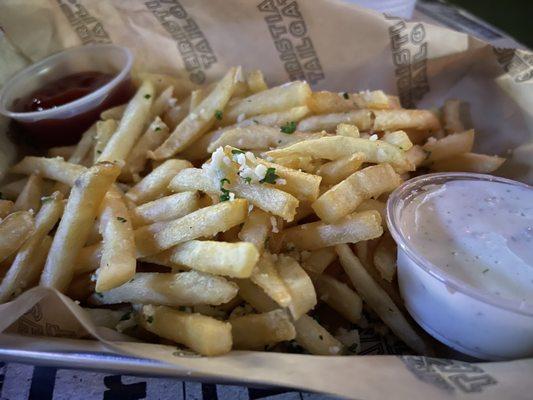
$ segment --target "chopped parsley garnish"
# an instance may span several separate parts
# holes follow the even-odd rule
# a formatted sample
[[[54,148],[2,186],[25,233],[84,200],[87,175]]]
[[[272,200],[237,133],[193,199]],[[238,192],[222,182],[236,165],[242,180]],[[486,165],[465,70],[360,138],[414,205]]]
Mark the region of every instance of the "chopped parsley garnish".
[[[323,336],[321,335],[319,335],[319,339],[322,340],[323,340]]]
[[[250,184],[252,179],[250,178],[252,177],[245,177],[244,180],[247,184]]]
[[[238,150],[239,149],[234,149],[230,151],[232,152],[231,153],[235,155],[238,154],[244,154],[244,151]]]
[[[146,319],[146,320],[148,323],[152,323],[154,319],[153,316],[148,316]]]
[[[488,268],[482,271],[483,275],[484,274],[488,272],[490,270]]]
[[[146,99],[150,99],[151,97],[151,95],[149,94],[145,94],[144,97]]]
[[[158,127],[155,127],[154,131],[156,131],[156,132],[161,130],[161,127],[157,126]]]
[[[118,217],[116,218],[119,222],[124,223],[128,221],[124,218],[122,217]]]
[[[267,169],[265,176],[261,181],[260,179],[260,183],[267,183],[274,184],[275,182],[279,177],[275,172],[276,171],[275,168],[271,167]]]
[[[296,121],[289,121],[291,122],[287,122],[284,126],[283,124],[280,129],[282,133],[290,134],[294,133],[296,130],[296,125],[297,127]]]
[[[224,178],[220,180],[220,184],[222,188],[225,182],[226,183],[230,184],[230,181],[226,178]]]
[[[216,110],[215,113],[215,118],[218,120],[222,120],[223,114],[224,113],[220,110]]]
[[[130,319],[131,316],[131,312],[128,312],[124,314],[120,319],[120,321],[124,321]]]
[[[349,94],[346,92],[344,92],[342,96],[343,96],[343,98],[348,100],[349,98]]]
[[[230,191],[226,189],[222,188],[221,187],[221,191],[222,193],[219,198],[221,202],[228,201],[230,200]]]
[[[357,343],[354,343],[347,348],[349,352],[353,353],[357,353],[358,347]]]
[[[101,154],[102,152],[103,151],[99,149],[95,152],[97,152],[97,154]]]

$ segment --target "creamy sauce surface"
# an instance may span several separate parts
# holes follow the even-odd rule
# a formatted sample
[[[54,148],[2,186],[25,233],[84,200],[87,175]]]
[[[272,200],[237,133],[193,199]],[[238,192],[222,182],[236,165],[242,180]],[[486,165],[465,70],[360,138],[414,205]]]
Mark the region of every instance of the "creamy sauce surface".
[[[533,304],[533,189],[497,182],[466,180],[458,180],[439,185],[429,185],[406,206],[401,216],[401,228],[415,250],[422,256],[447,273],[477,288],[496,296]]]

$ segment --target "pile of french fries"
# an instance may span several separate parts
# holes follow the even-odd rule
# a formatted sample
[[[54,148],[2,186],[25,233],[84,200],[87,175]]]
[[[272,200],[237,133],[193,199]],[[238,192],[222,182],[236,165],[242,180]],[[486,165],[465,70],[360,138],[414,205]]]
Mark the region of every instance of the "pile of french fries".
[[[407,318],[395,283],[396,249],[383,218],[387,195],[414,173],[433,171],[493,172],[504,160],[498,157],[472,153],[475,132],[462,126],[459,101],[448,101],[440,111],[401,109],[397,98],[376,90],[356,93],[313,92],[306,82],[296,81],[268,89],[261,71],[244,72],[240,67],[230,69],[219,82],[200,88],[176,77],[142,72],[136,76],[137,92],[128,104],[106,110],[75,146],[52,148],[45,157],[27,156],[11,168],[10,182],[0,188],[5,199],[0,201],[0,260],[3,279],[0,285],[0,302],[8,302],[35,285],[53,288],[77,300],[96,324],[148,340],[172,341],[202,355],[216,356],[234,349],[278,350],[288,343],[295,343],[312,355],[335,355],[357,353],[357,335],[338,335],[335,326],[320,323],[314,312],[321,307],[336,315],[342,326],[364,326],[363,308],[377,317],[416,353],[428,353],[428,346]]]

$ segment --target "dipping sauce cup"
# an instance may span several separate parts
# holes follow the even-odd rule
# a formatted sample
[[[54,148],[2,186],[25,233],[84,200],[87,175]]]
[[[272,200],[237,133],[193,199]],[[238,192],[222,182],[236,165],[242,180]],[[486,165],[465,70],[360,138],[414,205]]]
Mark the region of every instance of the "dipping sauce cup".
[[[23,135],[27,143],[36,146],[47,147],[74,144],[78,142],[80,135],[96,121],[103,110],[127,102],[133,94],[134,89],[130,79],[130,73],[133,61],[132,53],[127,48],[109,44],[97,44],[71,48],[44,59],[19,72],[6,83],[0,92],[0,113],[14,120],[17,126],[17,134]],[[32,105],[32,97],[40,91],[53,92],[57,105],[50,108],[42,107],[34,100]],[[68,85],[74,86],[70,91]]]
[[[488,175],[468,173],[439,173],[421,176],[405,182],[390,195],[387,205],[387,222],[391,233],[398,245],[398,277],[399,287],[407,309],[412,316],[429,334],[450,347],[476,358],[488,360],[502,360],[533,356],[533,217],[533,188],[525,184]]]

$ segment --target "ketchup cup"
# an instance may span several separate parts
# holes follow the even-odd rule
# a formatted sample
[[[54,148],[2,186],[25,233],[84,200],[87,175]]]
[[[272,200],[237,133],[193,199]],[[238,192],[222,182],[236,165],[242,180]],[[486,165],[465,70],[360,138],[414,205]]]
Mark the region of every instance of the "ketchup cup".
[[[130,75],[133,59],[132,53],[127,48],[109,44],[96,44],[72,48],[53,55],[38,62],[19,72],[8,81],[0,92],[0,113],[13,119],[20,128],[19,130],[29,144],[46,147],[73,144],[79,140],[81,134],[97,120],[100,112],[105,109],[127,102],[133,92]],[[26,97],[49,83],[70,75],[89,71],[96,71],[111,75],[110,81],[86,95],[68,103],[40,111],[20,112],[15,106],[17,101]]]

